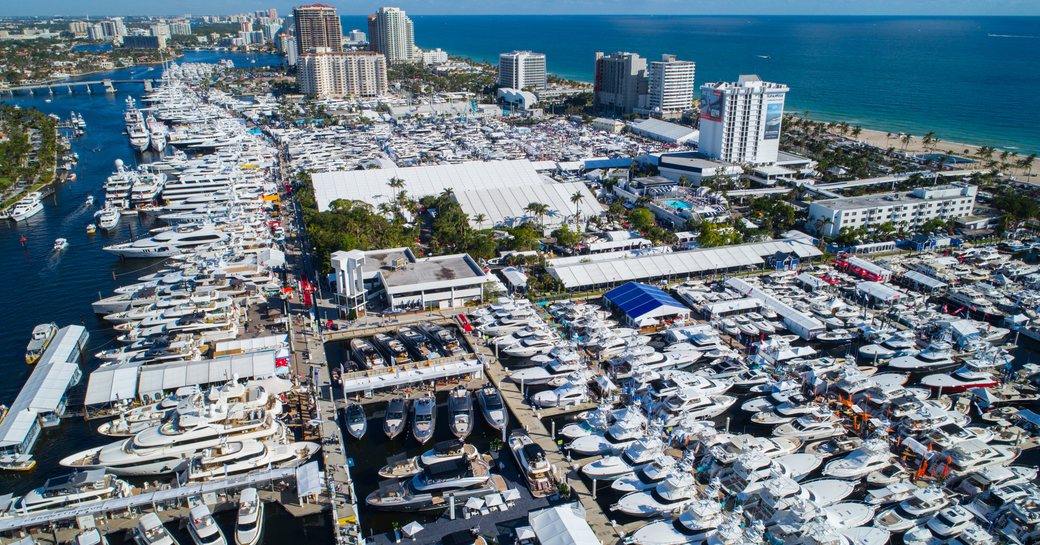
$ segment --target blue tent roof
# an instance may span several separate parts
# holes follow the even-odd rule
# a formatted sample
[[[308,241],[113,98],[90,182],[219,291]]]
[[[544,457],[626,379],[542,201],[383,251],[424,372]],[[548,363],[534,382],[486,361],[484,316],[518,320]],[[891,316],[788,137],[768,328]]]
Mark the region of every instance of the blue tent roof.
[[[604,294],[604,298],[623,312],[631,319],[635,320],[664,306],[677,307],[682,310],[689,310],[685,306],[659,288],[636,282],[629,282]]]

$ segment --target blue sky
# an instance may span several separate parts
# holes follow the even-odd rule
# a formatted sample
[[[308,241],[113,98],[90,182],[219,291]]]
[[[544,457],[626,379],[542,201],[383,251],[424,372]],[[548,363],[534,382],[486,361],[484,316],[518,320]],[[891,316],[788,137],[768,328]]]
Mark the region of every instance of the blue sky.
[[[381,5],[396,5],[414,14],[507,14],[521,12],[532,14],[774,14],[893,15],[1040,15],[1040,1],[1036,0],[717,0],[710,2],[691,0],[644,0],[637,2],[630,0],[524,0],[520,2],[499,0],[406,0],[383,2],[363,0],[340,1],[328,0],[344,14],[358,14],[370,12]],[[0,15],[78,15],[88,13],[92,15],[116,14],[139,15],[191,13],[196,14],[228,14],[274,6],[284,13],[293,5],[276,1],[270,4],[246,0],[177,0],[173,2],[148,0],[42,0],[35,2],[20,2],[6,0],[0,3]]]

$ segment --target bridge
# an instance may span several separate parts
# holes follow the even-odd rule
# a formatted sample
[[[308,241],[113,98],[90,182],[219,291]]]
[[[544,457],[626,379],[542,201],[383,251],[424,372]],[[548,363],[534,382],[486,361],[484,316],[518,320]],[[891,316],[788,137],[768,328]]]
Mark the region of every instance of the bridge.
[[[152,90],[153,85],[158,84],[159,79],[102,79],[100,80],[56,81],[37,84],[0,88],[0,95],[14,96],[15,94],[24,93],[30,95],[35,95],[39,93],[54,95],[56,90],[65,90],[67,95],[75,94],[75,89],[79,89],[87,94],[93,94],[93,87],[101,87],[105,93],[114,93],[117,85],[143,85],[146,91]]]

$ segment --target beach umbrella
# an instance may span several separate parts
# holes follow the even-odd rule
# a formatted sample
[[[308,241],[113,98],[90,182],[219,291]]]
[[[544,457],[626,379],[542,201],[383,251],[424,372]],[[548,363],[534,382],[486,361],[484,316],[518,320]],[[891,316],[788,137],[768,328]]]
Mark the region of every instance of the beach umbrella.
[[[425,528],[422,525],[415,521],[412,521],[404,526],[401,531],[408,537],[413,537],[419,532]]]

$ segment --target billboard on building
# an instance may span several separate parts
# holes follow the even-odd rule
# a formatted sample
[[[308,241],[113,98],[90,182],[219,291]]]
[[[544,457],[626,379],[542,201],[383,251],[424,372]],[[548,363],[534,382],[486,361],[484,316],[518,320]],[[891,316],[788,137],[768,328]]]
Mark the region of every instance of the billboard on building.
[[[767,140],[778,139],[780,135],[783,111],[783,102],[771,102],[766,104],[766,114],[764,134],[763,138]]]
[[[700,118],[706,120],[716,122],[721,122],[724,114],[725,95],[722,91],[705,89],[701,91],[700,110]]]

